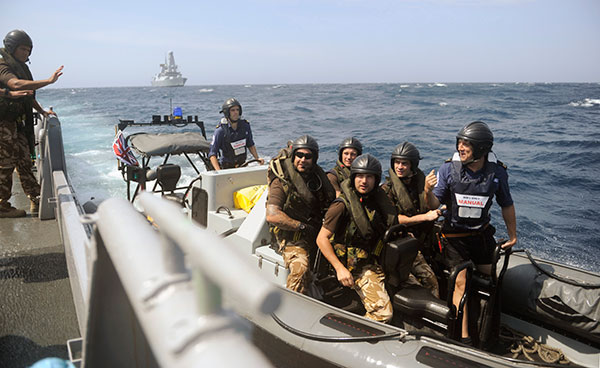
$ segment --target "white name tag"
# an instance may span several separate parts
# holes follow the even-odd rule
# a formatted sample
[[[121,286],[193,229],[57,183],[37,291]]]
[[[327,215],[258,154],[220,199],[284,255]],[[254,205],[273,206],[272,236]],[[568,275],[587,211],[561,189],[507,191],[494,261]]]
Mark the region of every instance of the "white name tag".
[[[468,195],[455,193],[457,204],[462,207],[481,208],[485,208],[486,204],[490,197],[486,196]]]
[[[459,207],[458,210],[458,216],[462,218],[480,218],[482,215],[483,207],[484,209],[489,198],[488,196],[468,195],[455,193],[457,203]]]
[[[234,151],[235,156],[245,153],[246,140],[245,138],[231,143],[231,145]]]

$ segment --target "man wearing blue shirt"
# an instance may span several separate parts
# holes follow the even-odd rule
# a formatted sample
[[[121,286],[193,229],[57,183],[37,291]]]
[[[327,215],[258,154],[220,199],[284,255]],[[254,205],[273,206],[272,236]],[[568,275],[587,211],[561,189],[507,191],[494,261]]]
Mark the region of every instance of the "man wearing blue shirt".
[[[445,220],[441,235],[447,240],[444,255],[449,267],[453,267],[465,260],[472,260],[480,271],[490,274],[493,252],[496,245],[494,237],[495,229],[490,223],[489,211],[495,197],[501,208],[509,239],[501,247],[506,249],[514,246],[517,241],[515,210],[508,183],[508,176],[505,165],[499,161],[491,150],[493,143],[493,135],[487,124],[477,121],[468,124],[460,130],[456,137],[456,152],[451,160],[446,161],[439,169],[437,178],[432,171],[426,178],[426,186],[433,188],[428,197],[429,204],[435,208],[441,204],[446,205]],[[452,303],[457,307],[464,292],[466,280],[466,270],[463,270],[457,277]],[[471,343],[468,328],[467,310],[465,305],[464,317],[462,323],[462,337],[464,343]]]
[[[242,114],[242,105],[234,98],[230,98],[223,104],[221,112],[226,116],[221,120],[214,133],[209,152],[209,159],[215,170],[218,170],[237,167],[245,163],[248,150],[262,165],[265,161],[259,157],[253,140],[251,128],[248,121],[240,118]]]

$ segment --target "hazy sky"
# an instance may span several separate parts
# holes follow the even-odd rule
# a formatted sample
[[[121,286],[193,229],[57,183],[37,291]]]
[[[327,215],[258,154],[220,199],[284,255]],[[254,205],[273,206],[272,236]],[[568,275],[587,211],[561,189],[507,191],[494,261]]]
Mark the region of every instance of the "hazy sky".
[[[24,29],[32,37],[34,44],[30,67],[36,79],[47,78],[60,65],[65,64],[64,75],[53,87],[148,86],[153,75],[157,73],[167,51],[173,50],[176,61],[190,85],[241,84],[401,82],[600,82],[600,0],[357,0],[155,1],[76,1],[0,0],[0,32],[3,36],[12,29]]]

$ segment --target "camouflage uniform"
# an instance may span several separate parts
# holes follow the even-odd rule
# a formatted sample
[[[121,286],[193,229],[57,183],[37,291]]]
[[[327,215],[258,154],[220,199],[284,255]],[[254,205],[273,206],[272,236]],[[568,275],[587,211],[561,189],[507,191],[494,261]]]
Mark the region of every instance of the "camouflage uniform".
[[[415,285],[422,286],[430,290],[430,291],[435,297],[439,298],[439,285],[435,274],[432,269],[429,265],[420,251],[419,251],[414,261],[408,279],[400,285],[403,287],[411,285]]]
[[[371,319],[382,322],[388,322],[392,319],[393,311],[390,299],[385,287],[385,274],[376,259],[382,246],[382,240],[385,230],[395,222],[396,218],[395,209],[384,192],[378,186],[366,196],[360,198],[351,184],[351,178],[341,182],[341,194],[330,206],[324,220],[323,227],[332,232],[333,249],[337,257],[347,270],[351,273],[354,280],[353,288],[359,296],[366,312],[365,317]]]
[[[11,206],[9,202],[12,192],[12,175],[15,168],[16,168],[24,191],[32,201],[37,201],[40,193],[40,187],[35,177],[32,172],[32,163],[29,151],[29,146],[26,138],[24,134],[17,131],[17,123],[13,121],[0,121],[0,209],[8,210]]]
[[[274,205],[282,209],[285,214],[291,218],[306,224],[306,229],[294,231],[282,229],[270,223],[270,231],[274,240],[283,256],[285,265],[290,271],[286,284],[287,288],[307,295],[309,281],[312,277],[309,269],[310,261],[310,255],[316,247],[315,241],[322,217],[328,205],[335,197],[335,192],[322,169],[316,163],[310,175],[301,176],[293,167],[293,162],[289,151],[282,150],[279,156],[271,160],[268,176],[269,184],[269,194],[266,205]],[[322,184],[318,190],[310,191],[305,182],[315,178]]]
[[[31,156],[34,144],[32,104],[35,100],[35,95],[16,99],[11,99],[4,97],[0,97],[0,211],[6,211],[11,209],[10,200],[12,188],[12,174],[16,167],[24,191],[32,202],[32,209],[37,207],[40,187],[32,171],[32,163]],[[0,51],[0,87],[7,88],[8,81],[14,78],[29,80],[33,80],[30,70],[25,63],[17,62],[3,47]]]
[[[427,202],[424,191],[424,183],[425,177],[423,173],[420,169],[416,169],[415,175],[410,181],[410,186],[403,182],[396,174],[391,167],[388,172],[389,176],[382,188],[388,195],[391,201],[397,206],[398,213],[410,217],[428,212]],[[405,285],[419,285],[429,289],[434,296],[439,297],[439,285],[435,274],[420,251],[419,251],[413,263],[408,280],[403,283]],[[421,243],[425,250],[428,248],[434,236],[432,222],[426,222],[419,224],[408,227],[408,231],[414,234]]]
[[[355,280],[354,284],[354,288],[361,300],[366,312],[365,317],[374,320],[382,322],[388,322],[392,319],[393,313],[392,305],[384,284],[385,276],[381,267],[375,264],[363,266],[359,275],[352,274]]]
[[[285,245],[282,254],[284,261],[285,267],[289,269],[289,274],[287,278],[286,287],[291,290],[296,291],[303,294],[307,294],[307,287],[309,279],[309,253],[304,247],[289,245]]]

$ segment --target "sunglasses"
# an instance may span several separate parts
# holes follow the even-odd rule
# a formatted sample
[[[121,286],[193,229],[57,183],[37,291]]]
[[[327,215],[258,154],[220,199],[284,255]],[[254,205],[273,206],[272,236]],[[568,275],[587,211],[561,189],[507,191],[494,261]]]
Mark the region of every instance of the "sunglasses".
[[[311,153],[307,153],[297,152],[296,151],[295,156],[300,159],[305,158],[307,160],[309,160],[313,158],[313,154]]]

